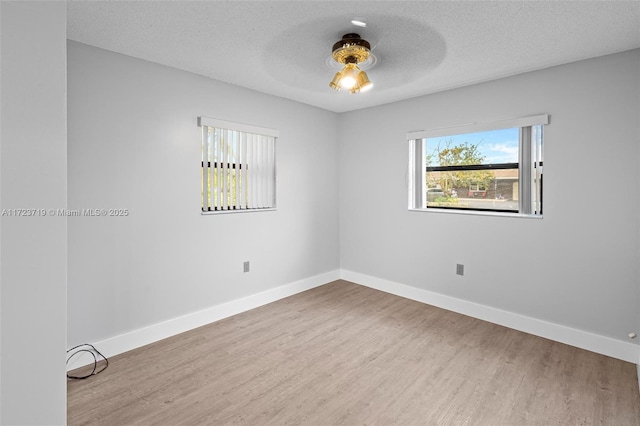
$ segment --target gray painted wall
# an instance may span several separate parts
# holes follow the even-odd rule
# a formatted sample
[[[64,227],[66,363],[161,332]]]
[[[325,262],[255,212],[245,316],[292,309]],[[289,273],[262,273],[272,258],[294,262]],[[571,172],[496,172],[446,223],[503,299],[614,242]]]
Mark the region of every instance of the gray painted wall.
[[[48,215],[27,217],[8,214],[0,218],[2,237],[0,245],[1,257],[0,277],[1,289],[0,323],[1,328],[0,425],[62,425],[66,423],[66,389],[65,366],[66,334],[67,223],[65,218]],[[0,206],[4,209],[56,209],[66,207],[67,152],[66,147],[66,8],[64,2],[0,2],[1,75],[0,180]]]
[[[640,324],[638,273],[638,171],[639,51],[631,51],[337,116],[332,113],[76,43],[69,42],[69,208],[128,208],[132,214],[126,218],[71,218],[69,226],[69,345],[100,340],[339,267],[350,270],[622,340]],[[412,212],[406,209],[407,144],[404,137],[408,131],[539,114],[552,115],[545,134],[545,216],[542,220]],[[194,123],[198,114],[281,129],[278,153],[278,212],[204,217],[199,214],[199,130]],[[455,263],[465,263],[465,277],[455,276]],[[242,274],[242,261],[252,261],[252,273]],[[340,242],[338,251],[338,210]]]
[[[639,160],[640,51],[636,50],[566,65],[341,115],[339,119],[340,248],[342,268],[621,340],[628,340],[627,333],[637,331],[640,324],[638,250]],[[552,123],[545,128],[545,214],[542,220],[407,211],[407,150],[406,133],[410,131],[533,115],[549,112]],[[465,277],[455,275],[455,263],[465,264]]]
[[[337,157],[337,114],[74,42],[68,42],[68,98],[69,208],[127,208],[129,217],[69,217],[68,345],[94,342],[339,268]],[[201,134],[195,119],[201,115],[281,130],[277,146],[277,211],[207,216],[200,215],[200,188]],[[251,261],[251,271],[243,274],[243,261]]]

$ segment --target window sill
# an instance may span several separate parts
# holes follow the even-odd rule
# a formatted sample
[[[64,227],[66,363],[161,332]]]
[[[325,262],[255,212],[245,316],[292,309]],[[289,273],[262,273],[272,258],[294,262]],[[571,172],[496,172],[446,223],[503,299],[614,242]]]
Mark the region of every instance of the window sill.
[[[254,208],[252,209],[242,209],[230,210],[208,211],[201,211],[201,216],[215,215],[225,214],[248,213],[259,212],[272,211],[276,211],[276,208]]]
[[[465,210],[445,209],[432,207],[430,208],[420,209],[416,209],[410,208],[409,211],[414,212],[440,213],[451,214],[481,216],[506,217],[520,218],[529,219],[542,219],[544,215],[536,215],[507,212],[484,211],[474,210]]]

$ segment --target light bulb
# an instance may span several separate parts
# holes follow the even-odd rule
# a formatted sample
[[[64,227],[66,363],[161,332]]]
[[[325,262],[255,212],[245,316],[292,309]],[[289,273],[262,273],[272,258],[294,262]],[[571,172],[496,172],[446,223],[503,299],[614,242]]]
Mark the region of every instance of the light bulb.
[[[352,89],[355,85],[356,81],[355,78],[351,77],[345,77],[341,80],[340,85],[341,87],[345,89]]]
[[[352,64],[347,64],[342,71],[342,78],[340,81],[340,86],[345,89],[352,89],[356,84],[356,71],[357,67]]]

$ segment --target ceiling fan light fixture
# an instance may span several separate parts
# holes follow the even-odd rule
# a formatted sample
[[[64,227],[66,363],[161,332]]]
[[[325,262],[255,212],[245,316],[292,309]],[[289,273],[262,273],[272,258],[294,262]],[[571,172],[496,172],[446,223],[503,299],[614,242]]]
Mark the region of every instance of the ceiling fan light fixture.
[[[330,87],[339,91],[341,88],[349,90],[351,94],[368,90],[373,86],[366,73],[357,66],[367,60],[370,56],[370,43],[362,39],[358,34],[352,33],[344,35],[341,40],[333,44],[332,55],[333,60],[340,64],[344,65],[343,69],[337,73],[329,84]]]

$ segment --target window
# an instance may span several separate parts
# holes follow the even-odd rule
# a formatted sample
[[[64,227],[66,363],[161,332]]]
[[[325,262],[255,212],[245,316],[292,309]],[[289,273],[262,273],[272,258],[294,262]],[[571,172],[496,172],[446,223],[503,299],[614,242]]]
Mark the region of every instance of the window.
[[[273,210],[276,206],[275,181],[276,176],[275,161],[275,142],[278,135],[277,130],[207,118],[199,117],[198,124],[202,129],[201,191],[201,209],[203,213],[255,211],[260,210]]]
[[[409,169],[409,210],[452,210],[464,212],[498,212],[541,217],[543,210],[543,125],[548,124],[548,114],[530,117],[491,123],[478,123],[451,128],[412,132],[408,134],[410,148]]]

